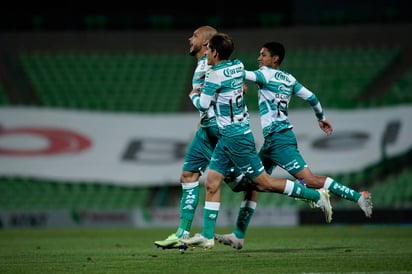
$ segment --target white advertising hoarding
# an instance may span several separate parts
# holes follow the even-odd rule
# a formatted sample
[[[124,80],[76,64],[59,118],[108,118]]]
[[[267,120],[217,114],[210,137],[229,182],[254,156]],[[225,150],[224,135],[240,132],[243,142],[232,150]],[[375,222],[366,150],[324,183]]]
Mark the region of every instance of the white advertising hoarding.
[[[169,114],[152,114],[93,112],[42,108],[10,107],[0,107],[0,176],[30,177],[69,182],[97,182],[132,186],[136,185],[145,186],[171,184],[178,184],[185,150],[195,131],[199,116],[196,112]],[[312,171],[323,175],[359,171],[380,161],[384,152],[389,157],[399,156],[412,148],[412,106],[404,106],[359,110],[326,110],[326,115],[334,127],[334,134],[330,137],[326,137],[319,127],[313,112],[309,109],[304,111],[298,110],[291,111],[290,120],[295,127],[294,131],[298,139],[299,148]],[[258,150],[263,143],[258,113],[251,113],[251,122]],[[278,168],[272,175],[284,177],[288,175]]]

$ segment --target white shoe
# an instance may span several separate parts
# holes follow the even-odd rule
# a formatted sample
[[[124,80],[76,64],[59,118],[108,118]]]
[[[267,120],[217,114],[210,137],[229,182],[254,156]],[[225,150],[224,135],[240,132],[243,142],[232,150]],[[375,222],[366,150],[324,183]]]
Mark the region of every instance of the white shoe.
[[[330,223],[332,220],[332,215],[333,213],[331,203],[330,204],[329,190],[325,189],[319,189],[317,190],[320,194],[320,199],[317,203],[316,206],[320,208],[324,213],[326,220],[327,223]]]
[[[200,233],[196,233],[193,237],[186,239],[181,239],[181,242],[191,247],[202,247],[205,249],[212,249],[214,246],[214,238],[210,239],[208,239],[203,236]]]
[[[232,233],[228,234],[215,234],[215,238],[218,242],[232,247],[238,250],[242,249],[244,244],[244,239],[239,239]]]
[[[371,199],[372,197],[371,193],[364,191],[365,192],[361,192],[361,196],[358,201],[358,204],[365,214],[365,215],[367,218],[371,218],[372,214],[373,204]]]

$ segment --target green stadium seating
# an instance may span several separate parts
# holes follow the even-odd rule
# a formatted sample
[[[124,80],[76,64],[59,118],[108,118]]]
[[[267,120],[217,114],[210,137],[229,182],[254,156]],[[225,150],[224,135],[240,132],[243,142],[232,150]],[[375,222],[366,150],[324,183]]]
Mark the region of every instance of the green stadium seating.
[[[131,187],[117,186],[112,184],[94,183],[79,183],[57,182],[41,180],[35,180],[16,178],[0,178],[0,209],[99,209],[122,209],[143,208],[148,206],[150,202],[152,189],[149,187]]]
[[[34,53],[24,53],[20,55],[20,60],[34,90],[42,105],[52,107],[103,111],[126,112],[175,112],[180,111],[183,97],[190,89],[193,61],[190,56],[177,54],[154,54],[150,55],[135,53],[81,53],[38,52]]]
[[[382,183],[374,185],[371,191],[373,194],[373,198],[376,206],[387,208],[404,208],[411,207],[412,203],[412,186],[410,183],[410,179],[412,175],[412,169],[406,169],[401,173],[397,175],[393,175],[389,177]]]
[[[20,60],[34,90],[43,105],[55,107],[104,111],[149,112],[176,112],[182,109],[183,99],[190,87],[190,79],[193,67],[193,60],[186,55],[174,54],[144,54],[124,52],[110,53],[54,52],[33,52],[20,54]],[[372,46],[364,48],[330,48],[289,50],[281,67],[290,72],[303,84],[317,94],[323,104],[329,108],[349,108],[366,107],[380,102],[363,102],[358,99],[366,87],[378,77],[401,53],[398,47],[379,47]],[[409,93],[403,91],[411,87],[410,72],[388,94],[387,102],[411,100]],[[252,70],[257,68],[257,52],[240,52],[235,56],[244,62],[246,68]],[[256,87],[248,82],[250,92],[245,96],[248,102],[256,101],[255,93]],[[290,108],[307,108],[306,104],[303,100],[293,99]],[[257,111],[257,104],[249,103],[249,110]],[[375,63],[379,57],[380,62]]]
[[[377,99],[379,105],[384,105],[403,104],[412,103],[412,68],[409,68],[401,77],[391,88],[381,99]]]
[[[4,84],[0,82],[0,106],[3,105],[8,105],[10,102],[7,94],[5,89],[3,85]]]

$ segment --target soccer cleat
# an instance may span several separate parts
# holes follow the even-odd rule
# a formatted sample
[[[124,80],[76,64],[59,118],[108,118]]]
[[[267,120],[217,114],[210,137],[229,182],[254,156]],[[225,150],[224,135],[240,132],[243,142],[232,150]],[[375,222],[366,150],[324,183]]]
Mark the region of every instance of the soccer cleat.
[[[302,201],[307,203],[310,208],[317,208],[317,204],[314,201],[305,199],[303,198],[293,198],[297,201]]]
[[[181,242],[181,239],[177,237],[175,233],[174,233],[170,235],[164,240],[162,241],[155,241],[154,243],[156,247],[164,249],[174,249],[185,250],[187,249],[187,245]]]
[[[208,239],[203,236],[200,233],[196,233],[193,237],[186,239],[181,239],[181,242],[191,247],[202,247],[205,249],[212,249],[214,246],[214,238],[210,239]]]
[[[367,218],[371,218],[372,214],[373,204],[371,199],[372,197],[371,193],[364,191],[365,192],[361,192],[361,196],[358,201],[358,204],[364,213]]]
[[[245,239],[239,239],[232,233],[228,234],[215,234],[215,239],[220,243],[230,246],[235,249],[239,250],[243,248],[244,240]]]
[[[316,208],[317,206],[315,202],[310,200],[308,201],[307,202],[308,206],[311,208]]]
[[[331,202],[330,204],[329,190],[325,189],[320,189],[316,190],[320,193],[320,198],[319,200],[316,204],[317,207],[321,208],[321,209],[324,213],[326,220],[327,223],[330,223],[332,220],[332,213],[333,215],[332,209]]]

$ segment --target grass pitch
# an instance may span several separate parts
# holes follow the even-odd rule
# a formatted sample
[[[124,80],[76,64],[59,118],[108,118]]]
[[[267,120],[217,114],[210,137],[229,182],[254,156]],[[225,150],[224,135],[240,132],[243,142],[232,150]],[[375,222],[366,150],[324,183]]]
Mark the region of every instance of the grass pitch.
[[[209,273],[372,273],[412,273],[412,228],[408,226],[344,226],[320,225],[318,226],[276,227],[267,228],[250,227],[247,236],[244,248],[238,251],[216,242],[214,250],[208,251],[199,248],[189,249],[182,254],[177,250],[163,250],[154,246],[153,241],[165,238],[177,228],[152,228],[148,229],[132,228],[94,229],[8,229],[0,230],[0,273],[60,273]],[[216,233],[229,233],[232,228],[217,228]],[[191,232],[199,232],[200,228],[194,228]]]

